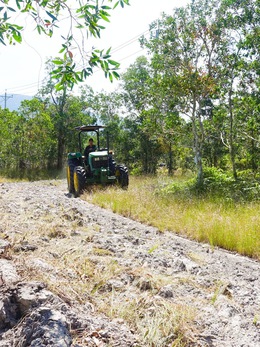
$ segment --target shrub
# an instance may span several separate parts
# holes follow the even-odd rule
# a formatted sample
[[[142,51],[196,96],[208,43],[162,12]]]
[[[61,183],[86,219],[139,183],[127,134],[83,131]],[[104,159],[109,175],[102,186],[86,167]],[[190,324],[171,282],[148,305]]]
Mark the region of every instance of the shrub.
[[[203,185],[199,187],[195,178],[189,179],[185,181],[172,181],[166,185],[160,186],[156,189],[156,194],[163,196],[171,195],[178,198],[185,199],[194,197],[204,197],[211,198],[228,202],[245,202],[260,201],[260,181],[254,177],[251,173],[245,171],[239,175],[237,180],[234,179],[230,173],[225,172],[221,169],[219,169],[213,167],[205,168],[204,172]]]

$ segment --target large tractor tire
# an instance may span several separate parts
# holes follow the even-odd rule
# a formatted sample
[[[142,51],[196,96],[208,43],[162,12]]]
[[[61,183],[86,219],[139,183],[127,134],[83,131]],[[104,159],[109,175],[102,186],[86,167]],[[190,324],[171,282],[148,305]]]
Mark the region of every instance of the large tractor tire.
[[[74,177],[73,179],[74,171],[75,167],[78,166],[78,160],[73,159],[69,159],[68,161],[67,172],[67,179],[68,189],[69,193],[74,194],[75,190],[74,185]]]
[[[129,177],[128,170],[126,166],[122,164],[118,164],[116,168],[116,173],[115,173],[117,178],[118,184],[119,184],[121,188],[126,189],[128,188],[129,182]]]
[[[86,172],[84,168],[80,166],[78,166],[74,168],[73,180],[74,184],[74,195],[75,197],[79,197],[83,192],[86,187]]]

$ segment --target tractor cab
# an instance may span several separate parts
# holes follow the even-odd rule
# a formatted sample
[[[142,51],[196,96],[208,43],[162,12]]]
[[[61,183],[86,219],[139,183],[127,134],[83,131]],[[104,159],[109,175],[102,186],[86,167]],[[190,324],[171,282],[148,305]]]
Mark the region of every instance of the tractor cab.
[[[94,133],[96,134],[97,142],[97,150],[100,150],[100,131],[101,129],[105,129],[105,126],[98,125],[88,126],[83,125],[83,126],[76,127],[75,130],[78,131],[78,137],[79,147],[79,151],[82,153],[84,149],[83,148],[84,133]],[[109,139],[108,136],[108,132],[107,134],[107,145],[109,148],[109,142],[108,144]]]

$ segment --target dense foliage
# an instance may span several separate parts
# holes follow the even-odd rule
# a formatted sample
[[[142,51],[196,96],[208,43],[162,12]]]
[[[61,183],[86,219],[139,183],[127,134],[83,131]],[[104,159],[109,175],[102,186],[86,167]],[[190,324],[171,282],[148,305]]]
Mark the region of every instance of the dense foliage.
[[[0,110],[1,153],[1,170],[21,172],[25,169],[29,170],[52,168],[62,169],[65,162],[67,152],[77,150],[77,137],[72,128],[81,124],[92,124],[101,123],[106,125],[111,135],[110,145],[119,161],[124,161],[134,173],[156,173],[159,167],[167,167],[169,173],[178,172],[193,171],[197,173],[196,187],[206,185],[210,189],[219,181],[224,191],[229,182],[246,193],[246,187],[233,183],[243,178],[245,183],[248,177],[259,178],[260,152],[260,96],[259,92],[260,78],[260,43],[259,38],[260,0],[194,0],[185,7],[174,9],[172,14],[164,15],[150,25],[150,39],[141,38],[141,44],[149,50],[150,58],[140,57],[122,74],[121,92],[105,93],[94,93],[90,87],[82,88],[80,96],[69,95],[66,83],[59,92],[55,88],[56,80],[49,80],[35,99],[23,102],[18,112]],[[57,70],[55,62],[48,67],[51,75]],[[219,172],[231,172],[225,179]],[[218,169],[209,171],[209,166]]]

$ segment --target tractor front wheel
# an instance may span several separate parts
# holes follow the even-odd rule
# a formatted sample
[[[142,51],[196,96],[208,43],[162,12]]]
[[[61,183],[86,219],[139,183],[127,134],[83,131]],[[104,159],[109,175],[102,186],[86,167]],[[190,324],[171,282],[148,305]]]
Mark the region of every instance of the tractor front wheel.
[[[86,186],[86,173],[84,168],[80,166],[78,166],[74,168],[73,180],[74,184],[74,195],[75,197],[79,197],[82,193],[84,190]]]
[[[68,189],[69,193],[74,194],[75,189],[74,186],[74,181],[73,177],[74,173],[74,169],[76,165],[72,163],[68,163],[67,170],[67,179]]]

